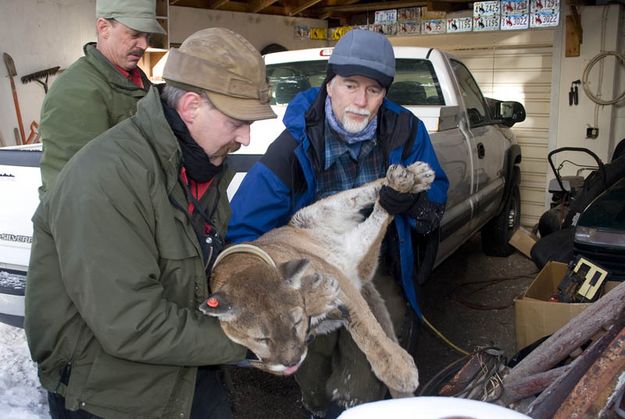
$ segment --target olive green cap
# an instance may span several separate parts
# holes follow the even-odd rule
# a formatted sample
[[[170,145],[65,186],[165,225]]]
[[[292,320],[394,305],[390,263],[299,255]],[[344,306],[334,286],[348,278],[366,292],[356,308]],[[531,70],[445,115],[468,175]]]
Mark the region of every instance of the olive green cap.
[[[257,49],[242,36],[228,29],[222,28],[207,28],[199,31],[189,36],[178,49],[171,49],[163,72],[163,78],[168,84],[185,90],[205,92],[215,107],[225,115],[242,121],[252,121],[272,118],[276,117],[270,106],[269,87],[266,80],[265,64]]]
[[[138,32],[165,34],[166,32],[156,19],[156,7],[155,0],[97,0],[96,5],[96,17],[99,18],[113,19]]]

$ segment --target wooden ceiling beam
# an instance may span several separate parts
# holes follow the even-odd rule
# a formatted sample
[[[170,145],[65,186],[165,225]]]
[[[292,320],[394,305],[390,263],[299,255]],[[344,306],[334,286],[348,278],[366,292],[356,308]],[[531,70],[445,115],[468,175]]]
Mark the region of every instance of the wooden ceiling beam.
[[[287,14],[290,16],[293,16],[313,6],[321,1],[322,0],[306,0],[296,5],[288,7],[286,7]]]
[[[256,1],[252,1],[248,8],[249,12],[252,13],[257,13],[270,6],[274,4],[277,0],[254,0]]]
[[[362,12],[380,10],[392,9],[410,7],[421,7],[427,5],[427,0],[421,1],[393,1],[372,3],[332,6],[320,7],[316,9],[321,13],[344,12]]]
[[[452,1],[431,0],[427,0],[427,7],[428,11],[454,12],[462,10],[467,9],[468,4],[464,2]]]
[[[207,8],[210,9],[217,9],[223,6],[228,3],[229,3],[229,0],[213,0],[209,2]]]

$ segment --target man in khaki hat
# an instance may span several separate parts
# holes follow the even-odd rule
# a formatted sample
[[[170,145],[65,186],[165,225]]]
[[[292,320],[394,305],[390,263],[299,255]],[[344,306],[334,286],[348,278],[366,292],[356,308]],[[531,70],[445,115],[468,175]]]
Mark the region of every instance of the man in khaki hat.
[[[84,55],[75,62],[52,84],[41,109],[40,132],[43,149],[43,156],[41,162],[42,184],[40,195],[51,188],[64,165],[86,143],[112,126],[134,114],[137,101],[145,96],[150,86],[149,78],[136,66],[147,48],[150,35],[166,33],[155,18],[155,0],[96,0],[96,17],[97,43],[88,43],[83,47]]]
[[[32,357],[37,362],[42,386],[47,390],[52,417],[169,418],[231,418],[230,404],[219,377],[219,365],[243,361],[247,349],[227,339],[216,319],[202,314],[197,308],[208,296],[207,276],[220,249],[230,214],[226,190],[233,174],[224,164],[227,154],[250,142],[250,124],[256,120],[275,117],[270,106],[264,63],[259,53],[241,36],[227,29],[211,28],[193,34],[176,50],[171,51],[163,73],[168,83],[161,92],[154,86],[138,104],[136,114],[95,138],[67,163],[54,186],[46,192],[34,216],[34,234],[27,282],[25,328]]]

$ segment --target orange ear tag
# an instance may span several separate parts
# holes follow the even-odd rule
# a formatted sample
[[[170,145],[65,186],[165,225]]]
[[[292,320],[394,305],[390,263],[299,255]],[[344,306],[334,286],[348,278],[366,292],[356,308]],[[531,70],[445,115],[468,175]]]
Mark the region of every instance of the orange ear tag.
[[[219,302],[217,298],[213,297],[209,297],[206,302],[207,306],[211,308],[216,308],[219,306]]]

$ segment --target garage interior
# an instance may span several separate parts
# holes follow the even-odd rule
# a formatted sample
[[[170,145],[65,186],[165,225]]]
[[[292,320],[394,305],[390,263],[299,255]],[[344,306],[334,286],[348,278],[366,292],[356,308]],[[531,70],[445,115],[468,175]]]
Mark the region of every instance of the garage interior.
[[[388,36],[393,45],[433,47],[446,51],[461,59],[475,77],[485,97],[522,102],[528,117],[512,129],[522,150],[521,175],[521,224],[527,237],[534,241],[541,215],[550,208],[551,196],[547,188],[553,177],[547,158],[548,152],[564,147],[588,148],[604,162],[610,161],[619,142],[625,138],[625,106],[622,100],[625,89],[625,63],[617,58],[625,53],[625,9],[623,1],[587,0],[560,0],[560,23],[555,27],[509,31],[475,32],[446,34]],[[335,41],[303,38],[296,35],[296,27],[327,28],[371,24],[376,11],[420,6],[434,12],[470,15],[474,2],[463,0],[417,1],[294,0],[275,1],[180,0],[157,0],[157,14],[168,35],[158,39],[144,59],[141,67],[157,81],[168,49],[178,46],[187,36],[202,28],[220,26],[239,32],[260,51],[275,44],[289,50],[333,46]],[[479,347],[496,346],[510,359],[521,349],[515,330],[515,299],[523,295],[541,271],[522,250],[507,258],[488,257],[479,251],[479,237],[474,237],[438,268],[422,289],[424,314],[445,337],[469,353]],[[1,52],[11,54],[18,77],[45,69],[66,68],[80,56],[85,43],[95,40],[94,18],[95,0],[0,0],[0,16],[4,17],[0,30]],[[237,418],[304,418],[304,414],[293,380],[265,376],[260,371],[233,371],[235,413]],[[426,383],[463,355],[423,326],[420,332],[417,351],[422,383]],[[0,86],[0,146],[18,145],[12,94],[7,71],[3,68]],[[24,125],[37,121],[45,92],[37,82],[16,84]],[[613,104],[598,104],[586,92],[582,81],[586,72],[593,97],[620,99]],[[586,155],[576,163],[594,167],[595,161]],[[565,166],[562,175],[576,175],[575,167]],[[570,95],[574,88],[578,88],[578,101],[573,103]],[[565,157],[557,156],[556,166],[564,164]],[[625,388],[622,383],[611,387],[616,392]],[[45,82],[54,83],[56,72]]]

